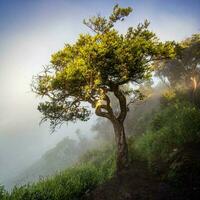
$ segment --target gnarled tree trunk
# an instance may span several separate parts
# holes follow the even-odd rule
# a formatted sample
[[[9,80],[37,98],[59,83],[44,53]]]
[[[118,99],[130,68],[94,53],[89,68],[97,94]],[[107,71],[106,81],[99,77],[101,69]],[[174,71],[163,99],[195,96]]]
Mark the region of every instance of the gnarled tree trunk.
[[[128,158],[128,147],[127,145],[125,132],[123,123],[122,123],[117,120],[113,124],[115,135],[117,151],[116,152],[116,161],[117,173],[121,172],[122,171],[127,168],[129,163]]]
[[[117,173],[121,172],[122,171],[128,167],[128,148],[126,140],[125,132],[124,127],[124,121],[126,117],[127,113],[127,109],[126,98],[122,91],[119,88],[119,86],[116,86],[111,89],[114,93],[119,102],[120,111],[117,116],[115,115],[111,106],[109,97],[105,92],[103,97],[107,104],[103,105],[97,105],[95,111],[96,115],[107,118],[108,119],[112,122],[114,130],[116,143],[117,150],[116,153],[116,159]]]

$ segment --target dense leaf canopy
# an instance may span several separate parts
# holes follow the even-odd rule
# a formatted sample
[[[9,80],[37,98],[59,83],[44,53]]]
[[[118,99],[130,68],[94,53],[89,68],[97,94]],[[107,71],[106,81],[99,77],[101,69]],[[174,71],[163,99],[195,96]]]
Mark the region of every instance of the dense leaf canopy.
[[[48,96],[48,101],[41,103],[38,108],[44,115],[44,120],[50,119],[51,123],[53,127],[65,121],[75,121],[76,119],[87,120],[91,111],[84,102],[90,103],[93,108],[97,108],[99,100],[106,100],[106,104],[110,106],[109,92],[117,94],[117,92],[122,85],[132,82],[139,83],[150,77],[153,69],[153,61],[172,57],[175,55],[174,48],[175,44],[172,42],[161,43],[154,33],[148,29],[149,24],[148,20],[134,28],[130,27],[125,34],[121,34],[114,28],[114,24],[118,21],[123,21],[125,17],[129,15],[132,10],[131,8],[121,8],[117,5],[113,8],[113,12],[108,19],[104,17],[99,16],[91,18],[88,21],[84,20],[84,22],[93,32],[90,34],[81,34],[74,44],[66,44],[64,48],[52,55],[51,64],[45,68],[43,72],[36,77],[33,84],[34,91],[41,96]],[[107,110],[109,107],[102,107]],[[120,94],[123,95],[122,91]]]

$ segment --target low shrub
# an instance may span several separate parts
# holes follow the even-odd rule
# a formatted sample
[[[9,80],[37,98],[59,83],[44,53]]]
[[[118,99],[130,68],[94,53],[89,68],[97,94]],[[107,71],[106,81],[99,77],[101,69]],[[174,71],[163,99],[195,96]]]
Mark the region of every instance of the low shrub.
[[[164,171],[167,175],[174,174],[172,171],[173,169],[175,173],[175,168],[171,166],[174,155],[182,149],[188,144],[200,143],[200,112],[198,108],[187,102],[174,102],[174,103],[166,107],[160,112],[156,116],[153,121],[150,129],[146,131],[144,135],[136,140],[135,145],[135,149],[141,157],[145,160],[147,160],[150,168],[153,172],[162,174]],[[172,165],[175,165],[174,161]]]

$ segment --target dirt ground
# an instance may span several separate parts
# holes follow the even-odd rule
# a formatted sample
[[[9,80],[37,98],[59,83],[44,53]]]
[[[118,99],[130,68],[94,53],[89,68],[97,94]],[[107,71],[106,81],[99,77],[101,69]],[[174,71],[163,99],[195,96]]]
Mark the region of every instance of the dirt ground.
[[[144,163],[138,161],[134,163],[133,167],[117,176],[114,176],[112,179],[96,188],[95,190],[86,195],[84,199],[89,200],[199,200],[200,197],[195,195],[193,197],[192,195],[186,196],[182,193],[174,193],[171,187],[166,183],[159,181],[159,178],[152,175],[148,172],[147,168]]]

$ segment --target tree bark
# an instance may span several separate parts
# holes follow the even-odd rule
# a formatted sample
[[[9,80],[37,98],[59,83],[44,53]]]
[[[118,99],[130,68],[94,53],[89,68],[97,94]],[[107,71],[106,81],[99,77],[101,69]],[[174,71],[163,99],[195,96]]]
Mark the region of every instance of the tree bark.
[[[117,149],[116,152],[116,161],[117,173],[119,173],[128,168],[129,163],[128,158],[128,148],[126,138],[124,127],[123,123],[117,120],[113,124],[115,134],[116,144]]]
[[[108,96],[104,93],[104,98],[107,103],[106,105],[98,105],[95,110],[96,115],[99,116],[104,117],[108,119],[112,122],[114,128],[116,144],[117,149],[116,152],[116,160],[117,174],[128,168],[129,163],[128,158],[128,149],[124,127],[124,121],[126,117],[127,113],[127,109],[126,98],[122,91],[119,88],[119,86],[113,86],[113,90],[114,94],[115,95],[119,102],[120,109],[120,113],[116,116],[114,115],[113,110],[110,104],[110,100]]]

